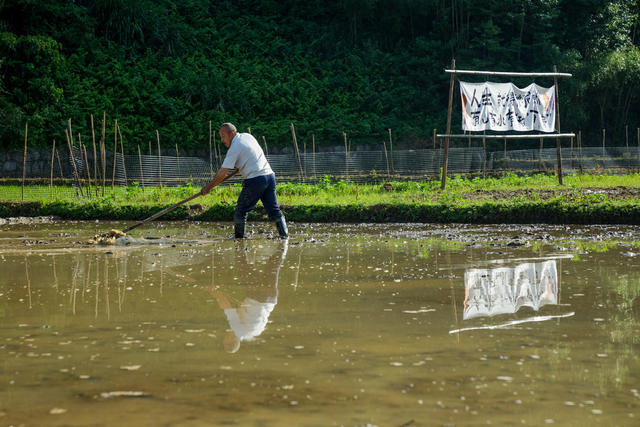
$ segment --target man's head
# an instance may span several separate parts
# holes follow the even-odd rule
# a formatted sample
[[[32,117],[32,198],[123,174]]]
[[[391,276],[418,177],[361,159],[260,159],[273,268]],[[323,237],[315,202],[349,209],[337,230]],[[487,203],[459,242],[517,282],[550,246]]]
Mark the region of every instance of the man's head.
[[[233,139],[237,133],[237,129],[233,124],[229,123],[223,123],[219,129],[219,134],[224,145],[229,148]]]

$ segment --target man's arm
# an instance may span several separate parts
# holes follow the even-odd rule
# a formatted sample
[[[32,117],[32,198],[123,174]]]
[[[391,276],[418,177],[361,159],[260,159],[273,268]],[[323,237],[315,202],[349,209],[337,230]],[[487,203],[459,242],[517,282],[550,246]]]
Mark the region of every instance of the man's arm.
[[[205,195],[209,193],[211,189],[225,181],[227,179],[233,176],[239,172],[236,170],[229,175],[230,168],[220,168],[215,176],[212,181],[205,185],[200,191],[201,195]]]

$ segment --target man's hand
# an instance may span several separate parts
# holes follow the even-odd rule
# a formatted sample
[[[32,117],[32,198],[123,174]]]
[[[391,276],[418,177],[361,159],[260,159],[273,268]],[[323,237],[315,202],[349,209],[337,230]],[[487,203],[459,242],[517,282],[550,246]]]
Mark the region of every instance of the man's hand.
[[[237,169],[233,174],[227,175],[230,169],[226,168],[220,168],[217,173],[213,180],[204,186],[203,187],[200,192],[201,195],[208,195],[211,189],[220,184],[229,178],[237,173]]]

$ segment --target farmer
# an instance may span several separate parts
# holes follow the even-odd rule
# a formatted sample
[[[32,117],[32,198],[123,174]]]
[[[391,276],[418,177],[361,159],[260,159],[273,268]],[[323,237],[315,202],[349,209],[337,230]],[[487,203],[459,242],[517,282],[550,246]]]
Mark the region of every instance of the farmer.
[[[235,230],[235,239],[244,238],[246,220],[249,212],[254,208],[257,202],[261,200],[270,220],[275,222],[280,238],[288,238],[288,231],[285,219],[279,207],[275,193],[276,183],[275,175],[256,139],[250,133],[238,133],[236,127],[230,123],[225,123],[220,126],[219,133],[222,141],[228,150],[223,163],[213,180],[204,186],[201,190],[202,195],[208,194],[212,188],[223,182],[228,176],[231,169],[236,169],[232,175],[239,172],[244,178],[242,190],[239,196],[234,216]]]

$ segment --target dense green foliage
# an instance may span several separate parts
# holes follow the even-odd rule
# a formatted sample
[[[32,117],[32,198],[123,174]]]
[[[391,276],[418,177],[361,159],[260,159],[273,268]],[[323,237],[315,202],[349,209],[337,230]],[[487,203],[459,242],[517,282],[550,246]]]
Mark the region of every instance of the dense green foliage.
[[[302,139],[315,134],[317,144],[340,145],[345,130],[354,142],[381,143],[390,127],[400,142],[417,147],[430,137],[433,128],[445,128],[448,78],[442,71],[455,56],[458,68],[524,71],[551,71],[553,64],[576,77],[560,82],[562,130],[583,130],[595,143],[603,126],[609,138],[624,139],[625,124],[633,131],[640,125],[639,1],[563,0],[346,0],[338,2],[278,0],[197,1],[193,0],[0,0],[0,145],[5,148],[19,146],[28,119],[30,140],[39,145],[62,140],[66,119],[71,118],[75,130],[88,134],[90,113],[99,121],[105,110],[112,130],[113,119],[118,118],[128,151],[155,138],[154,129],[159,129],[163,144],[206,148],[209,122],[235,121],[243,131],[250,126],[254,135],[265,135],[271,146],[289,144],[289,121],[295,122]],[[540,85],[553,84],[541,78]],[[454,116],[454,130],[460,121]],[[516,79],[517,85],[530,82]]]

